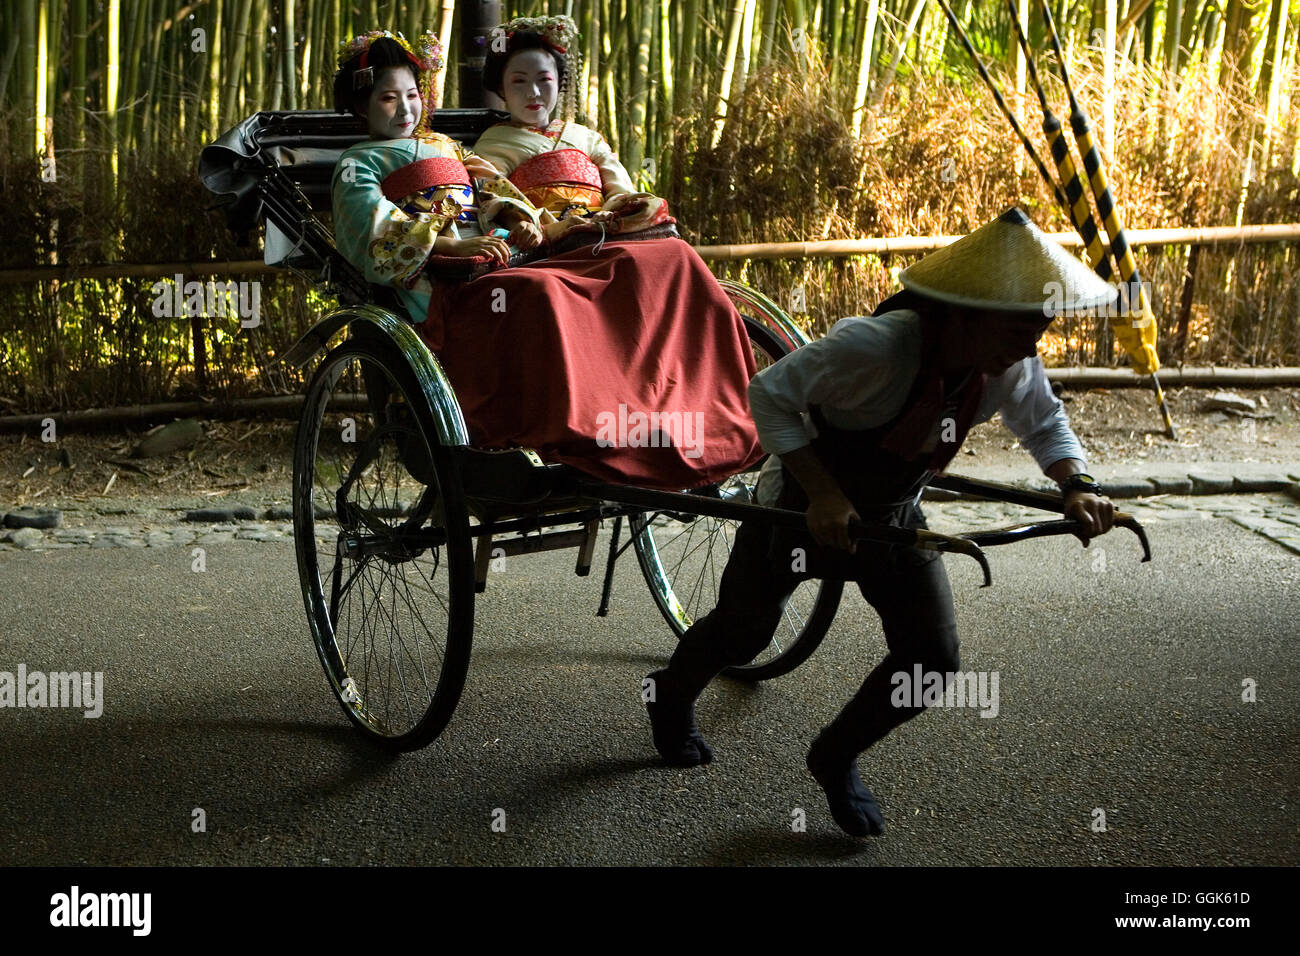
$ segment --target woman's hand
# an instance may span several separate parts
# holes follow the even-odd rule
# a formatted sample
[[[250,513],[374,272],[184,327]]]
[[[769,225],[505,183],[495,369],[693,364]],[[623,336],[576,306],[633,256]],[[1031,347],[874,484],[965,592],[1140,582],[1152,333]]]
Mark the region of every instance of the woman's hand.
[[[567,218],[549,223],[543,229],[544,235],[547,242],[554,244],[574,232],[597,231],[599,227],[593,223],[587,218],[576,215],[572,215]]]
[[[489,256],[504,264],[508,264],[510,252],[506,241],[496,236],[476,236],[460,239],[445,237],[439,239],[435,247],[435,252],[444,255],[458,257],[473,257],[483,255]]]
[[[520,250],[527,250],[535,248],[541,244],[543,240],[542,230],[530,220],[525,219],[516,223],[510,231],[507,241]]]

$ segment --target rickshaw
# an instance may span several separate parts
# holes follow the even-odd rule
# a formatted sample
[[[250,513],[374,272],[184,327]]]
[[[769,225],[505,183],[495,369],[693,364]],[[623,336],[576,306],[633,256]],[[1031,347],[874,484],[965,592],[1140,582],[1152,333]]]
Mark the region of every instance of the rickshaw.
[[[340,301],[280,358],[300,369],[325,352],[309,381],[295,440],[292,507],[297,563],[308,624],[329,685],[351,722],[373,743],[399,752],[427,746],[447,727],[464,688],[471,654],[475,594],[484,591],[492,565],[508,556],[560,549],[576,549],[575,573],[589,575],[602,525],[611,522],[598,616],[609,609],[616,561],[631,546],[660,614],[677,637],[712,607],[737,522],[753,519],[802,528],[805,515],[755,504],[756,468],[707,486],[673,492],[602,482],[569,466],[543,462],[532,449],[474,449],[454,388],[392,290],[370,284],[338,251],[320,214],[330,212],[330,178],[343,150],[365,138],[352,117],[328,111],[257,112],[202,151],[198,173],[223,209],[227,226],[247,244],[251,232],[263,226],[266,264],[293,271]],[[782,624],[762,655],[726,673],[752,682],[786,675],[812,655],[835,618],[843,582],[808,580],[788,600]],[[964,554],[979,562],[986,587],[992,580],[982,546],[1074,531],[1073,521],[1057,520],[953,536],[928,531],[860,525],[853,530],[859,539]],[[760,369],[810,341],[805,333],[771,298],[739,282],[719,280],[742,318]],[[1060,497],[941,474],[931,486],[1061,512]],[[443,109],[434,116],[434,129],[468,144],[503,114],[483,109]],[[1146,534],[1129,515],[1115,522],[1137,533],[1148,561]]]

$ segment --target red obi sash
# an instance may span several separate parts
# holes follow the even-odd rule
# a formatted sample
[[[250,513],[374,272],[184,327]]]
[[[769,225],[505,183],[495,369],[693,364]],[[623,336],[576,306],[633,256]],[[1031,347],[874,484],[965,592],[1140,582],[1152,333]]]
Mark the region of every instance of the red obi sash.
[[[465,187],[471,186],[470,176],[463,163],[458,159],[447,157],[437,157],[418,160],[400,168],[387,176],[380,184],[384,197],[393,202],[431,187],[457,185]]]
[[[507,178],[522,191],[541,186],[565,183],[587,186],[599,191],[604,187],[599,168],[579,149],[567,148],[541,153],[521,163]]]

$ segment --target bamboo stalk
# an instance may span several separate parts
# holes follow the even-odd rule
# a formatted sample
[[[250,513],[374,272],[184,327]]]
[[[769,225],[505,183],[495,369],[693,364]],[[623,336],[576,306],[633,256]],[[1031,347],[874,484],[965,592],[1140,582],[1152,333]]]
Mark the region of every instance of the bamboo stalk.
[[[17,28],[10,32],[8,43],[7,41],[4,54],[0,61],[0,102],[3,102],[8,88],[9,78],[13,71],[15,62],[17,61],[20,43],[20,32]]]
[[[714,122],[711,144],[713,148],[717,147],[723,131],[739,45],[739,40],[746,10],[751,0],[733,0],[728,24],[727,41],[724,56],[720,85],[713,112]]]
[[[655,147],[650,155],[656,158],[661,168],[656,177],[655,187],[661,181],[666,181],[669,175],[667,168],[669,155],[666,148],[672,134],[672,105],[674,98],[674,81],[672,65],[672,0],[661,0],[659,33],[658,40],[660,48],[659,74],[660,83],[656,93],[657,119],[657,131]]]
[[[85,116],[87,48],[87,0],[72,0],[70,15],[71,50],[70,71],[70,105],[71,143],[79,151],[85,142]],[[4,98],[0,91],[0,99]]]
[[[619,152],[622,147],[623,139],[620,135],[619,123],[621,112],[617,107],[615,96],[614,81],[615,69],[612,55],[614,42],[610,37],[617,32],[621,38],[622,32],[612,28],[603,32],[602,40],[604,67],[601,73],[604,89],[603,95],[604,111],[607,115],[603,125],[605,138],[609,141],[615,152]],[[607,9],[611,15],[606,19],[611,25],[615,22],[612,17],[615,0],[609,0]]]
[[[795,37],[801,37],[802,51],[791,49],[791,62],[797,70],[806,70],[809,66],[809,56],[810,46],[807,27],[808,21],[806,8],[803,0],[785,0],[785,6],[792,45]]]
[[[597,0],[591,0],[583,8],[589,13],[584,35],[585,45],[581,98],[587,124],[593,128],[599,129],[601,120],[599,109],[599,80],[601,63],[600,56],[601,47],[600,36],[602,25],[602,4]]]
[[[678,47],[679,56],[674,84],[677,95],[674,106],[675,113],[680,116],[685,114],[696,83],[695,63],[696,59],[697,38],[700,28],[698,21],[699,13],[699,0],[686,0],[683,7],[682,37]]]
[[[37,7],[37,32],[34,71],[34,131],[36,155],[40,158],[48,158],[52,145],[49,140],[49,131],[47,127],[48,65],[49,25],[49,3],[38,0]]]
[[[1167,0],[1166,11],[1165,55],[1166,69],[1170,75],[1178,74],[1181,49],[1181,35],[1183,0]]]
[[[168,278],[179,272],[186,275],[252,275],[285,276],[284,271],[267,266],[262,259],[241,260],[195,260],[165,263],[111,263],[0,269],[0,285],[45,282],[55,279],[68,283],[123,278]],[[798,242],[708,245],[694,246],[702,258],[718,261],[748,259],[790,259],[933,252],[961,238],[958,234],[943,236],[902,236]],[[1125,230],[1129,247],[1150,247],[1185,245],[1211,247],[1300,242],[1300,223],[1278,223],[1234,226]],[[1047,233],[1048,237],[1066,249],[1077,250],[1084,246],[1076,231]]]
[[[105,120],[109,143],[108,181],[111,194],[116,195],[117,189],[119,159],[118,116],[120,60],[119,54],[120,0],[105,0],[105,16],[107,28],[105,32],[106,45],[103,78]]]
[[[293,0],[284,0],[281,4],[281,28],[279,33],[281,56],[281,67],[283,71],[283,88],[286,94],[286,108],[292,110],[297,108],[296,57],[296,34],[294,4]]]
[[[753,24],[758,0],[745,0],[745,12],[740,35],[740,47],[737,58],[736,74],[732,86],[731,98],[736,101],[743,95],[749,71],[749,65],[752,49]]]
[[[880,104],[896,76],[898,67],[903,58],[926,4],[926,0],[914,0],[911,13],[905,27],[903,35],[897,43],[895,53],[881,83],[873,95],[872,102],[873,107]]]
[[[962,236],[902,236],[866,239],[695,246],[696,252],[705,260],[788,259],[931,252],[950,244]],[[1300,241],[1300,224],[1284,224],[1135,230],[1124,230],[1128,247],[1142,247],[1190,244],[1204,246]],[[1083,248],[1083,241],[1076,232],[1047,233],[1051,239],[1067,249],[1075,250]]]
[[[652,2],[642,2],[638,38],[632,70],[632,95],[629,113],[629,125],[630,139],[626,149],[625,164],[635,177],[638,173],[645,154],[649,77],[648,77],[656,8]]]
[[[340,43],[345,39],[341,10],[341,0],[325,0],[328,4],[328,41],[322,52],[325,58],[325,74],[322,78],[324,90],[324,105],[333,109],[332,84],[333,73],[337,67],[337,56]]]
[[[163,33],[166,28],[164,22],[155,18],[150,44],[148,88],[151,92],[151,102],[149,108],[147,151],[147,157],[150,161],[157,154],[160,144],[161,132],[164,126],[163,120],[166,98],[158,92],[158,78],[160,74],[162,58],[162,43]]]
[[[765,67],[771,64],[775,46],[776,29],[779,0],[765,0],[762,24],[762,38],[760,52],[760,64]]]
[[[249,48],[249,24],[252,0],[236,0],[233,28],[235,38],[226,75],[226,81],[220,114],[227,123],[236,122],[236,99],[245,70],[245,61]]]
[[[1286,33],[1288,22],[1288,5],[1286,0],[1275,0],[1276,14],[1269,32],[1273,39],[1272,49],[1265,52],[1270,65],[1268,71],[1269,77],[1260,164],[1265,169],[1269,164],[1273,143],[1285,61],[1284,57]]]
[[[268,71],[266,44],[270,14],[268,6],[258,3],[255,7],[255,13],[250,16],[252,35],[260,40],[248,51],[252,55],[246,55],[248,80],[247,89],[252,91],[260,106],[267,94],[266,86]],[[240,104],[237,110],[238,115],[243,116],[249,112],[244,102],[246,92],[241,88],[238,92]]]
[[[316,62],[320,56],[320,50],[323,40],[322,32],[324,19],[320,12],[320,3],[316,2],[303,5],[305,12],[303,24],[304,43],[299,58],[300,77],[298,91],[299,102],[306,107],[314,104],[317,100],[313,95],[318,88],[320,76],[325,72],[323,64]]]
[[[203,97],[205,108],[205,124],[209,137],[214,138],[222,132],[221,76],[222,58],[224,51],[221,41],[225,26],[223,19],[223,6],[227,0],[213,0],[209,6],[210,18],[206,44],[207,48],[205,60],[207,68],[204,78],[206,85],[206,93]]]
[[[860,135],[867,103],[871,63],[873,54],[873,40],[879,9],[879,0],[869,0],[858,59],[858,75],[855,89],[851,125],[852,135],[856,138]]]
[[[451,71],[451,61],[447,55],[450,45],[453,28],[455,9],[455,0],[441,0],[439,15],[438,37],[444,53],[444,66],[436,82],[437,87],[436,102],[441,107],[444,103],[444,97],[446,93],[447,79]]]
[[[36,86],[36,54],[38,47],[38,24],[39,12],[35,3],[24,3],[19,7],[18,16],[19,33],[21,40],[17,48],[19,78],[17,104],[23,116],[30,107],[35,117]],[[19,155],[28,156],[37,155],[38,139],[35,126],[24,123],[18,138]]]
[[[843,11],[838,15],[831,15],[831,34],[829,50],[831,54],[830,86],[832,90],[838,90],[841,68],[841,46],[843,39],[844,20],[856,21],[855,16],[850,20],[853,10],[860,5],[855,3],[848,9]]]
[[[1105,22],[1103,42],[1103,91],[1101,143],[1101,149],[1108,162],[1114,162],[1114,149],[1115,93],[1114,89],[1118,10],[1116,0],[1105,0]]]

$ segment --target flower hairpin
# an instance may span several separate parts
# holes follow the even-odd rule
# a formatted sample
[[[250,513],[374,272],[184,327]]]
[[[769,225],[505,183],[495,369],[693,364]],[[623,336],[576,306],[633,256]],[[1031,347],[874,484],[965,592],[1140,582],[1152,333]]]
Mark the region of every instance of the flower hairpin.
[[[358,73],[374,69],[367,62],[369,51],[374,42],[382,38],[392,39],[406,52],[413,64],[422,71],[439,72],[444,65],[442,45],[432,32],[426,32],[417,37],[414,46],[401,33],[384,30],[376,30],[342,41],[339,45],[338,65],[342,65],[360,56],[361,62]]]
[[[540,34],[552,49],[561,54],[566,54],[569,48],[575,44],[580,36],[577,25],[572,17],[563,15],[539,17],[520,17],[509,22],[504,29],[508,38],[519,32],[534,32]]]

